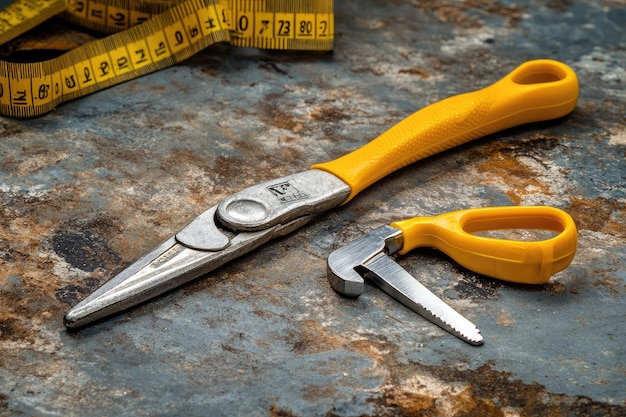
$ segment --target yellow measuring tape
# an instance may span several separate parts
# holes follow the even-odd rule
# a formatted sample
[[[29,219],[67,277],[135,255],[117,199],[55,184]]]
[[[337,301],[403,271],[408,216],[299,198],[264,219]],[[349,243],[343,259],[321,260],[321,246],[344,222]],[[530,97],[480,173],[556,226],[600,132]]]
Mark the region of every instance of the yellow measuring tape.
[[[305,50],[326,51],[332,49],[334,34],[333,0],[17,0],[0,12],[0,44],[5,42],[59,13],[69,21],[103,32],[114,34],[74,49],[52,60],[32,63],[0,62],[0,114],[18,118],[35,117],[50,111],[61,103],[175,64],[218,42],[228,42],[234,46],[286,50]]]

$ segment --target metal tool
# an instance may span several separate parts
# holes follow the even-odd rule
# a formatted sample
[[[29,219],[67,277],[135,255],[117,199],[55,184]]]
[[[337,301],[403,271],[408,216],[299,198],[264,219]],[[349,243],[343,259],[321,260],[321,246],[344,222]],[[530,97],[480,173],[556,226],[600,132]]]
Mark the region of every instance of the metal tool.
[[[275,238],[286,234],[300,227],[322,211],[347,203],[360,191],[390,173],[415,161],[477,138],[512,126],[562,117],[574,109],[578,95],[578,81],[574,72],[565,64],[550,60],[537,60],[524,63],[496,83],[483,89],[455,96],[423,108],[399,123],[365,146],[336,160],[312,166],[310,170],[252,186],[225,199],[195,219],[175,235],[105,284],[69,311],[63,320],[68,328],[78,327],[140,303],[209,272]]]
[[[430,291],[389,257],[395,253],[404,254],[418,247],[431,247],[441,250],[464,267],[487,276],[517,283],[536,284],[545,284],[553,274],[566,268],[571,262],[575,254],[577,245],[577,234],[574,220],[564,211],[550,207],[535,206],[531,207],[499,207],[463,210],[444,214],[434,217],[417,217],[383,226],[331,253],[328,259],[328,278],[331,285],[338,293],[350,297],[357,297],[364,292],[364,277],[409,308],[456,336],[473,345],[483,344],[483,338],[475,325],[457,312]],[[545,240],[522,241],[502,239],[474,234],[502,229],[521,230],[549,230],[558,234]]]

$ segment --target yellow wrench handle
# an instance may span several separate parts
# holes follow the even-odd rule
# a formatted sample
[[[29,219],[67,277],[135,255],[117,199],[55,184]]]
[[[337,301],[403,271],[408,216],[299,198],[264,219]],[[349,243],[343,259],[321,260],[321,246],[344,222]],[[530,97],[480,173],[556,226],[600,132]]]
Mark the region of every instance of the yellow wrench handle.
[[[399,254],[404,254],[417,247],[430,247],[437,248],[468,269],[484,275],[512,282],[530,284],[545,284],[553,274],[566,268],[571,262],[575,254],[577,245],[577,233],[574,221],[566,212],[552,207],[531,206],[527,207],[498,207],[462,210],[431,217],[418,217],[393,223],[392,227],[402,230],[404,242]],[[504,229],[519,230],[547,230],[559,233],[555,236],[541,241],[521,241],[479,236],[473,233]]]
[[[571,112],[575,107],[578,96],[578,80],[573,70],[565,64],[552,60],[535,60],[524,63],[497,82],[483,89],[451,97],[425,107],[400,122],[366,145],[344,156],[332,161],[314,165],[310,168],[328,171],[351,186],[351,193],[344,204],[365,188],[394,171],[416,161],[485,135],[518,125],[561,117]]]

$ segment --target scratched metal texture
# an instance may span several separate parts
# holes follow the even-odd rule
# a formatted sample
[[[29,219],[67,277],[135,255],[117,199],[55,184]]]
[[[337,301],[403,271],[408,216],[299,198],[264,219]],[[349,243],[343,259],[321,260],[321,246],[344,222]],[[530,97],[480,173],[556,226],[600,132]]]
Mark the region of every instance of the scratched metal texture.
[[[626,81],[626,2],[617,0],[509,1],[394,1],[336,2],[336,42],[333,54],[272,52],[214,47],[182,64],[63,105],[46,116],[30,120],[0,119],[0,416],[544,416],[622,416],[626,414],[626,179],[625,85]],[[98,286],[223,197],[250,184],[302,170],[355,149],[417,109],[448,96],[488,85],[525,60],[547,57],[567,62],[579,75],[581,91],[577,109],[565,119],[513,129],[484,138],[404,168],[303,229],[160,298],[75,333],[66,332],[61,321],[64,312]],[[371,286],[355,301],[335,295],[325,276],[325,258],[333,250],[377,226],[398,219],[465,208],[512,204],[557,206],[571,213],[579,229],[579,249],[571,266],[540,287],[504,284],[469,272],[434,250],[419,250],[397,261],[482,330],[486,344],[473,348],[436,327]],[[27,33],[23,47],[38,37]]]

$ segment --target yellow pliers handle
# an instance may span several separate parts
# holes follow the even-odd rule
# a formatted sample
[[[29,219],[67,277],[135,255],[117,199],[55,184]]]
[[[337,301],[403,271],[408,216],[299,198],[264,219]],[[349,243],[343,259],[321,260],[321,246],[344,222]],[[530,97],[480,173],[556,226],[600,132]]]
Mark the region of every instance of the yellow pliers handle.
[[[344,204],[365,188],[394,171],[418,160],[480,137],[508,128],[531,122],[543,121],[564,116],[574,109],[578,96],[578,80],[573,70],[563,63],[552,60],[532,60],[521,65],[497,82],[483,89],[451,97],[423,108],[402,121],[366,145],[351,153],[330,162],[313,165],[312,168],[328,171],[341,179],[351,187],[351,193]]]
[[[392,223],[392,227],[403,230],[403,246],[398,253],[404,254],[417,247],[431,247],[439,249],[466,268],[484,275],[512,282],[530,284],[545,284],[553,274],[568,267],[574,257],[577,246],[577,233],[575,223],[569,214],[557,208],[538,206],[518,206],[514,207],[497,207],[461,210],[432,217],[417,217]],[[516,230],[548,230],[558,234],[548,239],[533,241],[525,241],[502,239],[479,235],[474,233],[505,229]]]

